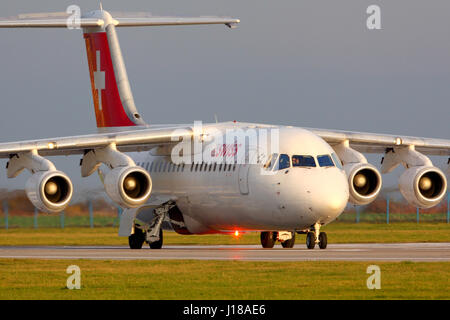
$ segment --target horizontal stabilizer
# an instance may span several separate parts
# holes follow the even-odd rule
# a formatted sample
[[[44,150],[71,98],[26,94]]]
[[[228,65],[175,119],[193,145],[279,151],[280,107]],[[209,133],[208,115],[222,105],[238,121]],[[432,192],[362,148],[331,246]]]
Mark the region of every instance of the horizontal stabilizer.
[[[66,19],[29,19],[7,20],[0,19],[0,28],[64,28],[71,27],[73,22]],[[80,19],[80,24],[76,25],[82,28],[87,27],[96,27],[104,25],[104,21],[100,19]]]
[[[156,17],[130,18],[114,18],[116,27],[128,27],[151,26],[159,26],[182,25],[192,25],[215,24],[223,24],[232,27],[239,23],[240,21],[239,19],[216,17],[197,17],[193,18],[173,17],[160,17],[154,16]]]
[[[65,17],[60,15],[56,16],[42,16],[38,14],[28,14],[22,16],[10,18],[0,18],[0,28],[73,28],[74,26],[82,28],[93,27],[101,27],[106,23],[103,19],[82,17],[78,19],[68,16]],[[148,16],[142,17],[137,15],[134,17],[130,16],[122,17],[114,17],[112,23],[117,27],[131,27],[154,26],[166,26],[189,25],[201,25],[224,24],[233,29],[241,20],[227,17],[180,17],[158,16]]]

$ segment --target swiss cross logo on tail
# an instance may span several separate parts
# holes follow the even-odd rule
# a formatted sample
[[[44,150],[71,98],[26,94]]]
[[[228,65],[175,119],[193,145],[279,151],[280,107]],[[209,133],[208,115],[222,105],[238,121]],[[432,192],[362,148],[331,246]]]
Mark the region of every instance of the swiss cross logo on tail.
[[[101,69],[101,65],[100,50],[97,50],[96,53],[96,71],[94,71],[94,80],[95,88],[98,92],[99,102],[99,110],[102,110],[102,99],[101,90],[105,90],[105,72],[100,70]]]
[[[114,127],[121,127],[141,125],[145,125],[145,123],[139,116],[132,96],[117,40],[116,38],[111,40],[114,50],[110,50],[108,34],[102,30],[99,32],[84,33],[88,62],[89,66],[91,87],[96,117],[97,127],[101,128]],[[120,84],[116,81],[116,71],[118,77],[121,79]]]

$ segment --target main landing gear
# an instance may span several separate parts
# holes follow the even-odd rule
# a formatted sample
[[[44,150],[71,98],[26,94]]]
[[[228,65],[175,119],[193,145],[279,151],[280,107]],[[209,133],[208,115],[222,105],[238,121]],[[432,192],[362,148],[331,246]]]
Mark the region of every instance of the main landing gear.
[[[162,228],[159,228],[159,236],[154,236],[150,237],[149,233],[144,231],[137,226],[135,224],[134,229],[134,233],[132,234],[128,237],[130,250],[131,249],[141,249],[145,241],[149,244],[150,249],[161,249],[163,244],[163,233]]]
[[[266,232],[261,232],[260,238],[262,247],[265,248],[273,248],[275,244],[276,240],[280,242],[283,248],[293,248],[295,243],[295,232],[285,231],[274,232],[268,231],[264,231]]]
[[[147,223],[134,223],[132,234],[129,237],[129,247],[132,249],[141,249],[144,242],[148,243],[151,249],[161,249],[163,244],[163,235],[162,224],[164,219],[168,214],[169,210],[173,208],[176,204],[169,202],[153,210],[153,218]]]
[[[260,233],[260,238],[261,244],[263,248],[273,248],[276,242],[279,241],[283,248],[293,248],[295,243],[295,232],[285,231],[265,231]],[[314,249],[317,243],[320,249],[326,249],[327,245],[327,234],[324,232],[320,232],[321,225],[319,223],[315,223],[309,230],[305,231],[300,231],[297,233],[306,234],[306,247],[309,249]]]
[[[315,245],[318,244],[320,249],[326,249],[327,245],[327,234],[324,232],[320,232],[320,226],[322,226],[318,223],[316,223],[311,230],[307,232],[306,241],[306,245],[308,249],[314,249]]]

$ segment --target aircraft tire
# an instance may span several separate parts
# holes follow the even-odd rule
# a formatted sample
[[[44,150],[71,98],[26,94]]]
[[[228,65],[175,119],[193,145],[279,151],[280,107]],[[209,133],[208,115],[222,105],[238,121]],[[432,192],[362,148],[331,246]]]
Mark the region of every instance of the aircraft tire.
[[[292,238],[281,243],[281,244],[283,248],[293,248],[295,244],[295,232],[292,232]]]
[[[141,249],[143,244],[145,240],[145,235],[143,231],[141,229],[135,228],[135,230],[133,234],[132,234],[128,237],[130,250],[131,249]]]
[[[306,238],[306,245],[308,249],[314,249],[315,245],[315,233],[313,232],[308,232]]]
[[[320,232],[319,237],[319,248],[322,249],[326,249],[327,245],[327,234],[324,232]]]
[[[276,233],[274,232],[269,232],[265,231],[267,232],[261,232],[260,238],[262,247],[265,248],[273,248],[275,243],[276,235]]]
[[[158,241],[150,243],[149,244],[150,249],[161,249],[163,244],[163,233],[162,228],[160,228],[159,235],[160,239]]]

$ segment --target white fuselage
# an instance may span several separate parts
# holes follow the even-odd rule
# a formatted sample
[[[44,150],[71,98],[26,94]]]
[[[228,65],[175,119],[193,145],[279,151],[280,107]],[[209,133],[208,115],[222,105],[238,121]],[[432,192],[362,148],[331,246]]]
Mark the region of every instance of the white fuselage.
[[[256,161],[252,164],[192,163],[176,166],[172,163],[170,155],[154,155],[150,152],[132,155],[136,162],[150,172],[153,185],[151,200],[159,196],[166,196],[174,200],[183,215],[186,226],[191,233],[203,233],[226,232],[237,230],[304,230],[317,223],[324,224],[329,223],[342,213],[347,203],[349,195],[347,178],[344,171],[336,166],[294,167],[291,159],[288,167],[280,170],[276,168],[264,168],[265,161]],[[325,141],[308,131],[298,128],[279,127],[279,154],[289,155],[290,159],[293,155],[305,155],[312,156],[317,160],[318,155],[331,155],[334,151]],[[268,155],[264,154],[265,150],[259,149],[257,153],[258,159],[267,159]]]

